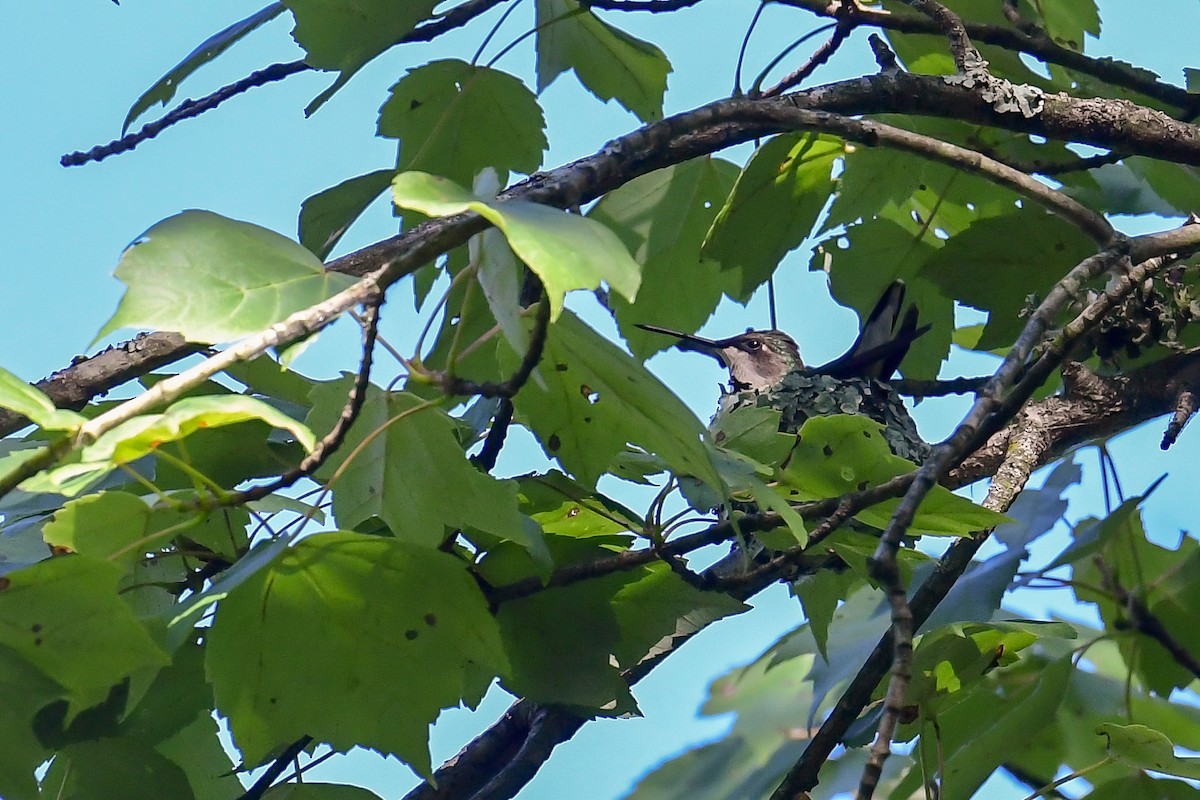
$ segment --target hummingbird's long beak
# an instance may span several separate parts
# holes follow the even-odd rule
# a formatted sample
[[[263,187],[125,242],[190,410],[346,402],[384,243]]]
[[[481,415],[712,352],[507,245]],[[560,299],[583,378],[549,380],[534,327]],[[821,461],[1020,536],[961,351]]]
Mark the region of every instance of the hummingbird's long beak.
[[[725,366],[725,360],[720,353],[729,343],[725,340],[713,340],[649,324],[635,324],[638,328],[651,332],[671,336],[678,340],[675,346],[681,350],[697,352],[707,355],[715,359]]]

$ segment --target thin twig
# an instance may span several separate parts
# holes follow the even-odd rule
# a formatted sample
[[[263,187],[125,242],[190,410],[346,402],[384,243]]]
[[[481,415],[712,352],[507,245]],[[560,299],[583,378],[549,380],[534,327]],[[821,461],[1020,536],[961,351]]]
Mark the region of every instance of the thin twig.
[[[798,85],[829,60],[853,31],[857,25],[853,12],[856,7],[854,3],[844,3],[841,7],[843,11],[830,38],[815,51],[804,64],[786,76],[777,84],[762,92],[760,96],[765,97],[777,96]]]

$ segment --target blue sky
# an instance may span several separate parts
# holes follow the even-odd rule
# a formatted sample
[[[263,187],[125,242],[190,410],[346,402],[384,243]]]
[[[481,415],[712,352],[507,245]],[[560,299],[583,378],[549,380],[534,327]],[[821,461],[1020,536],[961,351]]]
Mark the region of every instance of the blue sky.
[[[153,223],[186,208],[205,208],[294,236],[302,199],[351,176],[393,164],[394,144],[373,136],[376,112],[390,86],[408,67],[450,52],[469,58],[487,28],[456,32],[436,47],[419,45],[388,53],[369,66],[310,120],[301,110],[330,80],[322,74],[303,74],[232,100],[220,109],[167,131],[135,152],[79,168],[58,167],[59,155],[115,138],[129,106],[147,87],[208,35],[258,9],[260,0],[191,2],[164,0],[68,0],[57,4],[11,3],[0,4],[0,27],[10,32],[0,57],[5,125],[0,126],[5,293],[0,318],[0,365],[34,381],[83,353],[118,301],[122,287],[110,275],[123,247]],[[723,729],[726,721],[694,719],[710,679],[752,658],[802,617],[779,586],[758,599],[755,612],[718,625],[643,682],[637,691],[646,719],[594,722],[560,750],[522,796],[526,798],[577,796],[581,785],[592,798],[619,797],[649,766]],[[660,43],[673,61],[667,112],[684,110],[730,92],[737,47],[754,5],[734,0],[710,0],[676,15],[614,17],[630,31]],[[1099,52],[1155,69],[1167,80],[1180,82],[1200,12],[1189,0],[1142,4],[1110,0],[1101,4],[1105,46]],[[1192,429],[1175,450],[1160,456],[1158,423],[1113,444],[1127,493],[1136,493],[1163,472],[1180,472],[1165,483],[1148,508],[1149,528],[1166,542],[1190,525],[1190,490],[1182,471],[1200,456]],[[838,355],[854,336],[855,316],[829,302],[822,275],[807,272],[803,247],[780,280],[780,326],[795,333],[808,360],[818,363]],[[608,139],[637,127],[637,120],[617,106],[598,103],[567,74],[544,93],[552,145],[545,162],[549,167],[595,151]],[[300,56],[288,33],[291,21],[281,17],[186,82],[178,99],[199,96],[266,64]],[[722,376],[708,361],[673,352],[656,358],[652,367],[706,419]],[[371,785],[387,797],[413,782],[405,766],[364,755],[329,761],[316,776]],[[763,63],[811,24],[811,16],[772,6],[753,40],[754,65]],[[505,707],[508,699],[495,691],[477,717],[453,711],[434,733],[434,762],[446,757]],[[298,362],[299,369],[326,376],[342,366],[358,337],[337,330]],[[815,78],[829,81],[872,69],[863,30]],[[717,334],[766,324],[765,300],[757,297],[746,310],[730,304],[706,329]],[[948,434],[963,406],[956,401],[924,403],[916,413],[927,439]],[[380,204],[351,232],[341,249],[352,249],[395,232],[388,210]],[[385,310],[386,334],[402,342],[412,338],[412,318],[402,291]],[[1093,456],[1083,456],[1090,484],[1076,492],[1072,516],[1099,512]],[[531,40],[496,64],[532,82],[533,61]],[[493,53],[530,25],[532,3],[516,13],[491,47]],[[948,368],[948,374],[986,369],[986,362],[963,358]],[[1168,226],[1163,220],[1133,220],[1124,229],[1136,233]],[[501,464],[527,470],[528,442]],[[1044,546],[1046,556],[1061,546],[1062,538]]]

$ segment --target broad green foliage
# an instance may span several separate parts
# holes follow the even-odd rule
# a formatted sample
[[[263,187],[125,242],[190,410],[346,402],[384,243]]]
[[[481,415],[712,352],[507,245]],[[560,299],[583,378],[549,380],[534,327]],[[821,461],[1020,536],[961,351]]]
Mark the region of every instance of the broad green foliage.
[[[256,332],[351,285],[350,277],[325,272],[312,254],[289,239],[258,226],[225,218],[211,212],[192,210],[173,216],[151,227],[125,251],[115,273],[128,288],[116,313],[97,334],[97,340],[121,328],[156,328],[177,331],[191,341],[206,343],[227,341]]]
[[[242,360],[203,378],[162,382],[220,347],[157,371],[105,372],[100,397],[83,406],[70,373],[35,387],[0,367],[1,481],[41,459],[53,461],[0,500],[0,798],[237,800],[256,766],[284,768],[266,800],[371,800],[408,791],[292,777],[288,751],[302,770],[329,753],[371,748],[431,777],[430,729],[445,709],[521,697],[501,732],[530,723],[535,751],[580,720],[604,716],[617,736],[662,683],[635,684],[692,635],[747,637],[741,615],[764,590],[790,595],[798,622],[711,685],[701,714],[732,717],[725,733],[650,770],[629,796],[638,800],[766,800],[836,707],[855,714],[811,796],[853,794],[882,715],[888,680],[868,671],[865,707],[841,700],[890,627],[893,610],[872,559],[900,498],[862,509],[836,529],[801,503],[840,499],[918,468],[891,453],[877,424],[859,416],[815,417],[790,435],[769,403],[724,414],[706,431],[684,377],[661,383],[642,361],[674,343],[639,322],[696,332],[736,302],[755,329],[771,325],[766,299],[790,310],[796,269],[823,272],[833,299],[865,317],[898,278],[929,330],[901,365],[905,379],[989,374],[1028,323],[1028,311],[1097,246],[1065,220],[976,169],[806,130],[747,140],[746,116],[695,129],[711,107],[648,127],[665,114],[725,97],[735,66],[710,55],[736,48],[755,9],[723,6],[656,2],[378,0],[282,0],[234,22],[205,40],[132,103],[126,129],[245,37],[275,34],[308,69],[336,73],[306,111],[312,114],[359,72],[370,101],[358,127],[395,145],[397,158],[314,180],[294,240],[211,211],[188,210],[155,224],[123,252],[116,273],[127,291],[100,337],[131,327],[176,331],[200,346],[243,340]],[[1035,459],[1042,467],[1003,515],[974,503],[988,487],[932,488],[904,536],[895,567],[910,598],[945,574],[944,550],[976,553],[942,601],[916,627],[901,720],[876,798],[968,800],[1019,775],[1025,797],[1069,773],[1082,775],[1094,800],[1173,800],[1196,797],[1200,725],[1193,660],[1200,652],[1200,542],[1158,522],[1159,482],[1126,499],[1107,459],[1103,514],[1086,442],[1072,431]],[[1011,119],[994,127],[930,114],[867,80],[821,89],[820,82],[876,72],[859,32],[786,103],[845,96],[849,112],[1010,163],[1124,227],[1123,215],[1158,215],[1164,231],[1196,208],[1198,168],[1144,155],[1075,164],[1099,142]],[[1091,62],[1102,20],[1094,0],[942,0],[965,20],[994,77],[1080,98],[1128,100],[1188,121],[1199,106],[1141,95],[1154,73],[1113,60]],[[303,313],[314,330],[333,321],[324,302],[354,283],[323,265],[361,216],[397,209],[405,236],[426,219],[478,214],[489,226],[467,239],[450,219],[431,225],[438,254],[387,288],[367,391],[351,405],[352,376],[363,362],[353,316],[303,358],[311,338],[247,355],[257,333]],[[1146,367],[1196,340],[1196,326],[1158,336],[1166,317],[1150,298],[1120,312],[1149,341],[1136,358],[1095,369],[1100,379]],[[648,33],[714,16],[728,41],[689,40],[673,61],[709,69],[686,80],[707,94],[665,96],[672,62]],[[907,71],[952,76],[956,69],[944,35],[900,32],[876,28]],[[549,87],[568,70],[595,97],[630,111],[625,128],[585,130],[585,144],[563,137],[563,97],[585,126],[603,117],[590,97]],[[919,400],[913,414],[927,440],[945,436],[972,399]],[[1200,316],[1194,257],[1156,279],[1183,315]],[[804,4],[766,6],[761,21],[806,36],[820,23]],[[1076,600],[1068,620],[1030,618],[1044,586]],[[883,0],[896,29],[928,24],[907,1]],[[1008,40],[1067,50],[1056,64],[991,43]],[[354,258],[359,268],[411,252],[393,239]],[[995,439],[1013,481],[1030,443]],[[742,77],[775,57],[748,35]],[[503,742],[519,771],[540,766],[518,737]],[[768,69],[764,86],[807,60],[802,46]],[[805,354],[819,336],[843,336],[808,321],[794,333]],[[132,417],[123,399],[157,386],[156,405]],[[438,792],[505,795],[459,784],[455,766]],[[1082,301],[1115,282],[1105,273],[1076,293]],[[530,354],[541,356],[522,386],[508,384]],[[487,781],[507,762],[491,753],[478,773]],[[1048,322],[1051,333],[1080,313],[1078,302]],[[696,690],[695,675],[675,672],[670,682]],[[945,365],[954,344],[978,352]],[[1200,69],[1186,69],[1188,91],[1200,89]],[[292,15],[294,47],[276,15]],[[107,360],[137,357],[136,341]],[[555,206],[502,197],[553,197]]]
[[[363,65],[394,45],[421,22],[430,17],[436,4],[435,0],[411,0],[398,9],[390,0],[356,0],[352,2],[324,2],[320,0],[284,0],[284,5],[293,13],[296,22],[292,35],[307,53],[306,62],[314,67],[327,70],[336,70],[340,73],[333,85],[315,99],[305,111],[309,114],[314,112],[352,77]]]
[[[427,747],[427,729],[443,708],[463,702],[474,704],[492,676],[508,669],[508,660],[484,599],[460,560],[428,548],[392,539],[349,533],[327,533],[305,539],[286,552],[276,563],[249,579],[220,604],[209,638],[207,666],[219,709],[229,717],[235,740],[248,763],[260,763],[274,748],[307,733],[342,750],[359,744],[398,756],[423,775],[431,771]]]
[[[299,242],[322,260],[326,258],[350,226],[365,210],[369,204],[384,193],[390,185],[395,174],[394,170],[378,170],[348,179],[305,200],[301,208],[299,220]]]
[[[537,18],[537,89],[541,92],[566,70],[573,69],[583,85],[601,100],[617,99],[620,104],[646,122],[662,118],[663,98],[672,64],[657,46],[631,36],[609,25],[574,0],[536,0]]]
[[[593,486],[629,443],[657,456],[674,470],[714,486],[722,485],[703,445],[704,432],[694,414],[673,394],[635,361],[567,311],[550,329],[540,370],[545,386],[528,383],[515,398],[515,405],[523,420],[536,434],[547,455],[554,458],[585,485]]]
[[[471,211],[478,213],[502,231],[516,254],[543,281],[551,307],[551,319],[557,319],[562,310],[563,295],[575,289],[595,289],[603,282],[631,301],[636,297],[640,279],[640,269],[614,234],[598,222],[544,206],[519,201],[497,202],[476,196],[450,181],[419,172],[398,174],[393,183],[394,200],[400,208],[413,209],[432,216],[443,216]]]
[[[0,614],[5,624],[0,627],[0,645],[28,662],[46,678],[62,687],[62,697],[67,700],[66,723],[70,723],[80,712],[103,701],[113,685],[139,671],[162,666],[170,660],[135,618],[132,610],[115,593],[123,571],[117,566],[83,555],[49,560],[5,575],[0,593]]]
[[[28,480],[23,484],[27,491],[55,492],[72,496],[84,491],[115,469],[152,454],[165,455],[164,445],[183,440],[198,432],[249,422],[260,421],[288,432],[308,451],[315,447],[315,438],[308,428],[265,402],[252,397],[233,395],[210,395],[181,399],[163,413],[138,416],[117,425],[80,450],[75,460]],[[212,480],[202,473],[188,470],[194,480]],[[186,450],[181,450],[185,457],[176,460],[187,461]]]
[[[548,145],[544,132],[545,119],[534,95],[518,78],[487,67],[479,67],[456,60],[440,60],[413,69],[392,87],[390,96],[380,110],[378,134],[400,140],[397,170],[438,174],[463,185],[471,185],[476,174],[489,166],[503,175],[510,171],[532,174],[542,163],[542,154]],[[454,131],[489,130],[487,138],[455,135]]]
[[[587,214],[615,232],[642,267],[642,280],[635,303],[617,297],[611,300],[623,336],[634,354],[645,357],[671,345],[670,338],[637,329],[634,324],[647,322],[688,332],[697,330],[711,315],[724,293],[737,297],[740,284],[737,270],[723,271],[720,264],[700,252],[706,236],[740,172],[736,166],[722,159],[702,158],[645,175],[606,195]],[[689,292],[679,291],[681,278],[687,282]]]
[[[803,499],[835,497],[881,484],[892,478],[913,471],[912,463],[891,454],[878,423],[861,416],[838,415],[810,418],[801,429],[797,442],[788,459],[782,478]],[[979,506],[941,487],[935,487],[920,505],[911,527],[911,531],[935,535],[965,535],[973,531],[988,529],[1006,521],[1007,517]],[[857,513],[855,519],[879,528],[886,527],[899,499],[882,502]]]
[[[734,296],[744,302],[771,275],[782,257],[801,243],[812,229],[834,185],[831,176],[835,159],[843,152],[844,145],[838,140],[814,134],[789,134],[775,137],[758,149],[746,166],[716,219],[704,247],[704,255],[718,261],[727,269],[740,269],[741,285]]]
[[[334,481],[334,514],[340,526],[349,529],[379,517],[398,539],[435,549],[447,538],[447,528],[467,527],[524,545],[537,560],[547,559],[539,531],[526,525],[517,510],[516,484],[498,480],[470,466],[456,437],[454,423],[443,411],[411,395],[396,393],[388,395],[371,388],[356,427],[344,443],[341,452],[325,465],[323,475]],[[323,385],[314,391],[310,423],[322,431],[332,426],[347,396],[349,382],[344,380]]]
[[[8,371],[0,369],[0,407],[19,413],[41,428],[52,430],[66,430],[77,427],[84,422],[85,418],[74,412],[56,409],[51,400],[37,388],[26,383]]]

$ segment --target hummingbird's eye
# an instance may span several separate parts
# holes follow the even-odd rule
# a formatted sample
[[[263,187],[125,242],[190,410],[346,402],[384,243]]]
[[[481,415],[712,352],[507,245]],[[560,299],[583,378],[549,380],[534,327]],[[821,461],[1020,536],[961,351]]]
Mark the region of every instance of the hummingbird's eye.
[[[747,350],[752,352],[760,350],[762,346],[762,341],[757,338],[750,338],[746,340],[745,345]]]

